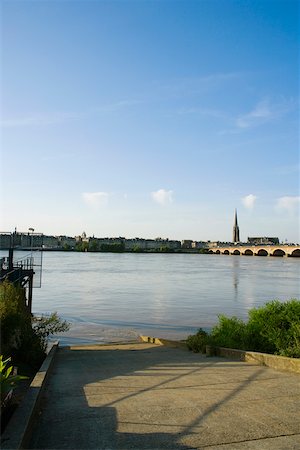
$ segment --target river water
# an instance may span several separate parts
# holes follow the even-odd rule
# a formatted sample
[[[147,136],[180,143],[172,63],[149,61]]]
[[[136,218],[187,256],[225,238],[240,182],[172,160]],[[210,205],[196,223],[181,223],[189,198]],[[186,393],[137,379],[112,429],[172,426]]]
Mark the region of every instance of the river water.
[[[33,290],[33,312],[38,315],[56,311],[63,318],[71,322],[71,330],[59,336],[62,344],[97,342],[104,342],[134,339],[140,334],[176,339],[182,339],[196,331],[200,327],[209,328],[218,322],[218,314],[234,315],[246,320],[248,310],[264,304],[272,299],[287,300],[291,298],[300,298],[299,272],[300,262],[299,258],[288,258],[187,254],[159,254],[44,252],[43,261],[42,288]],[[19,252],[15,257],[20,257],[23,253]]]

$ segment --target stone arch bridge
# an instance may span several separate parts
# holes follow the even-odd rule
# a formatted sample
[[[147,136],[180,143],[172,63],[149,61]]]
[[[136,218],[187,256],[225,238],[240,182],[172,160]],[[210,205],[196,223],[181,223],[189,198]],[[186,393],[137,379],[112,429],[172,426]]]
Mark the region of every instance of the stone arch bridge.
[[[291,257],[300,257],[300,245],[259,245],[235,244],[237,245],[220,246],[214,247],[209,249],[209,253],[217,254],[232,255],[260,256],[265,256],[284,257],[282,256]]]

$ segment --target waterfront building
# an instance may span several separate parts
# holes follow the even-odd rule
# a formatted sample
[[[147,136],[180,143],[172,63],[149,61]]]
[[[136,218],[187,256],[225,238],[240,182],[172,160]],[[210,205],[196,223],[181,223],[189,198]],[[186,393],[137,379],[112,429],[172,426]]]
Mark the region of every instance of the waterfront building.
[[[42,248],[43,239],[43,235],[39,233],[23,232],[15,232],[11,233],[0,233],[0,250],[6,250],[12,247],[16,249],[25,249],[38,248]]]
[[[125,251],[161,251],[162,249],[169,250],[178,250],[181,246],[180,241],[165,239],[160,238],[152,239],[135,238],[131,239],[125,239],[124,241],[125,247]]]
[[[193,249],[198,249],[207,248],[207,242],[201,241],[193,241],[191,246],[192,246]]]
[[[6,233],[2,232],[0,235],[0,249],[6,250],[10,248],[11,244],[11,233]]]
[[[184,249],[191,249],[192,247],[193,240],[182,240],[181,243],[181,248]]]
[[[247,242],[252,245],[260,245],[262,244],[267,245],[278,245],[279,243],[279,238],[277,237],[248,237],[248,241]]]
[[[76,244],[76,239],[72,237],[66,236],[58,236],[57,239],[58,247],[60,248],[72,250],[75,248]]]
[[[50,235],[44,235],[43,240],[43,248],[46,249],[55,249],[59,246],[58,245],[57,237]]]

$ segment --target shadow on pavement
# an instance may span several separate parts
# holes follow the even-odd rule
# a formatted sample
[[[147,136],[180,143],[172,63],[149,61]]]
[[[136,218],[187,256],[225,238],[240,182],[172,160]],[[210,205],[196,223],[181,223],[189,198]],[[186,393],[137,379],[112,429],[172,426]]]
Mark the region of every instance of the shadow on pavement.
[[[239,365],[242,374],[239,380],[234,380],[234,386],[224,386],[224,381],[210,379],[216,368],[223,370],[236,367],[236,363],[224,362],[217,358],[208,359],[188,352],[143,344],[127,345],[118,348],[104,347],[94,347],[90,350],[81,348],[61,348],[57,355],[53,371],[29,448],[36,449],[153,449],[185,449],[196,448],[199,442],[199,435],[205,433],[204,423],[209,416],[216,414],[219,409],[238,395],[260,376],[265,369],[261,367],[253,367],[250,376],[243,372],[244,362]],[[207,402],[207,389],[219,386],[220,394],[212,401]],[[195,409],[192,397],[194,393],[203,393],[203,403],[199,409]],[[202,374],[201,384],[196,378]],[[203,383],[203,371],[205,371],[205,383]],[[184,398],[189,393],[189,400]]]

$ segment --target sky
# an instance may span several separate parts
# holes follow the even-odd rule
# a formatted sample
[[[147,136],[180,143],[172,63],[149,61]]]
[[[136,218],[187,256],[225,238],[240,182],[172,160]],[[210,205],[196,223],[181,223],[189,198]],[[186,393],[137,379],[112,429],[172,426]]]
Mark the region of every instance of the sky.
[[[27,231],[29,227],[45,234],[76,236],[85,231],[88,236],[107,237],[132,237],[231,241],[235,207],[237,210],[241,241],[246,241],[249,236],[276,236],[283,242],[300,242],[299,145],[299,2],[295,0],[151,0],[118,1],[84,0],[3,0],[1,4],[1,231]]]

